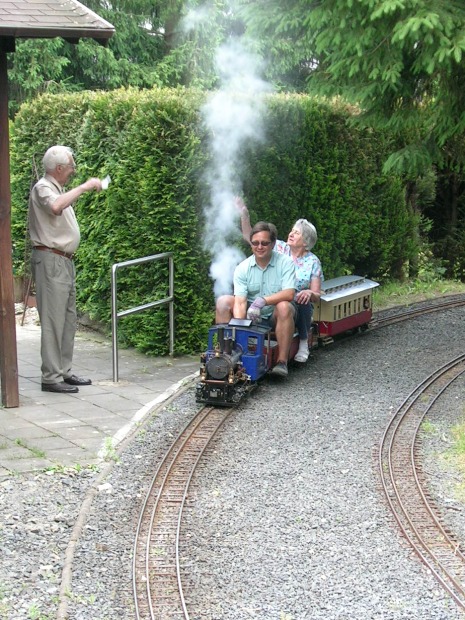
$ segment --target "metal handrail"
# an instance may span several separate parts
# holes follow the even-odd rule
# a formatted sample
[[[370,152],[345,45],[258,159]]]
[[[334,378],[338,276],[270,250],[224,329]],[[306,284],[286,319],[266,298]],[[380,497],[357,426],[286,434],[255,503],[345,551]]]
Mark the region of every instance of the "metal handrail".
[[[138,313],[150,308],[162,305],[169,304],[169,321],[170,343],[170,355],[172,356],[174,352],[174,273],[173,254],[169,252],[117,263],[112,265],[111,282],[112,327],[112,343],[113,365],[113,382],[118,382],[118,340],[117,331],[118,319],[125,316]],[[119,312],[117,310],[117,270],[121,268],[164,259],[169,259],[169,296],[164,299],[152,302]]]

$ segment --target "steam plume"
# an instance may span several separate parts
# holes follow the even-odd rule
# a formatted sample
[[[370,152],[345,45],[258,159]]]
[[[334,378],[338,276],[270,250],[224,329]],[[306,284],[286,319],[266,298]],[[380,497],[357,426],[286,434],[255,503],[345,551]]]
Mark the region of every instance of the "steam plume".
[[[238,220],[239,214],[234,203],[234,197],[242,192],[242,152],[248,144],[263,140],[264,94],[270,91],[270,86],[259,77],[260,62],[256,56],[246,50],[240,39],[235,39],[219,47],[216,54],[216,63],[220,85],[219,90],[212,94],[202,109],[204,121],[210,136],[211,165],[206,173],[206,180],[209,191],[209,202],[205,207],[206,224],[205,239],[205,246],[212,256],[210,274],[214,281],[215,297],[232,292],[232,279],[234,268],[245,257],[232,242],[240,236]]]

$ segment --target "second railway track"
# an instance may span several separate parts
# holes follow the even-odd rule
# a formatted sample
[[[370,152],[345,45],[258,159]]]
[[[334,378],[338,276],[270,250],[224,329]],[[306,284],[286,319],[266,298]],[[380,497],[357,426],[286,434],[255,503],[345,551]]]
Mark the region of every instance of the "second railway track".
[[[370,328],[379,328],[399,322],[415,318],[427,314],[457,307],[465,305],[465,295],[452,295],[449,297],[442,298],[438,300],[433,300],[409,307],[403,307],[399,309],[388,310],[375,314],[370,324]]]
[[[465,374],[465,355],[461,355],[434,372],[411,392],[394,415],[385,431],[380,444],[379,455],[379,470],[387,500],[402,532],[417,554],[460,607],[465,611],[465,559],[463,546],[443,525],[440,513],[425,491],[418,456],[418,434],[423,420],[441,395],[453,383]]]

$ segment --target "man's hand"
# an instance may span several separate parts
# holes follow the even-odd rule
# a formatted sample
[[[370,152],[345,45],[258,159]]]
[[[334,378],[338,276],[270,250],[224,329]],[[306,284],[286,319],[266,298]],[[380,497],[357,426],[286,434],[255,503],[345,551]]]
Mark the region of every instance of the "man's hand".
[[[253,323],[259,323],[261,319],[261,310],[266,304],[264,297],[257,297],[253,302],[249,308],[247,312],[247,318],[252,320]]]
[[[90,191],[94,190],[100,192],[102,189],[102,182],[100,179],[96,178],[91,178],[82,184],[84,191]]]

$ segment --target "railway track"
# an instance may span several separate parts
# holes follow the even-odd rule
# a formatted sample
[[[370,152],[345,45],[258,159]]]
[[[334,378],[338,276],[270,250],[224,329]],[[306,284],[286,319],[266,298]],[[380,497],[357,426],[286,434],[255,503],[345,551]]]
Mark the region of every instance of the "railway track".
[[[133,591],[135,606],[136,620],[190,620],[184,596],[179,557],[179,547],[182,516],[192,476],[207,446],[232,410],[207,407],[202,409],[180,434],[163,459],[152,480],[141,511],[136,533],[133,556]],[[459,604],[465,609],[465,592],[459,588],[465,583],[465,560],[459,545],[441,524],[439,516],[421,489],[421,478],[414,460],[417,448],[416,439],[421,421],[440,392],[435,397],[435,391],[443,389],[465,371],[465,356],[452,364],[448,374],[429,379],[415,390],[405,401],[405,413],[399,409],[384,434],[379,452],[379,464],[386,496],[399,524],[417,552]],[[374,317],[369,327],[375,329],[432,312],[465,305],[465,296],[455,296],[446,300],[434,301],[421,307],[407,308]],[[432,532],[433,550],[431,554],[426,551],[427,543],[418,539],[417,532]],[[417,511],[420,500],[422,507],[418,517],[409,513]],[[410,460],[405,454],[412,454]]]
[[[379,469],[385,494],[394,516],[402,532],[417,554],[444,588],[448,591],[461,609],[465,610],[465,560],[463,544],[456,540],[453,534],[443,525],[440,513],[435,504],[424,490],[418,451],[418,434],[423,420],[442,393],[455,381],[465,374],[465,355],[462,355],[435,371],[412,391],[396,412],[385,431],[380,443],[379,454]]]
[[[429,313],[436,312],[465,305],[465,295],[455,295],[449,297],[430,301],[420,306],[410,307],[404,307],[390,311],[385,311],[374,316],[370,324],[370,328],[376,329],[399,322],[418,317]]]
[[[133,558],[133,588],[136,616],[137,620],[148,619],[153,620],[188,619],[189,615],[184,598],[179,559],[179,544],[182,514],[192,476],[202,455],[208,444],[230,413],[230,409],[217,409],[209,407],[202,409],[179,435],[165,456],[153,478],[142,508],[136,533]]]

